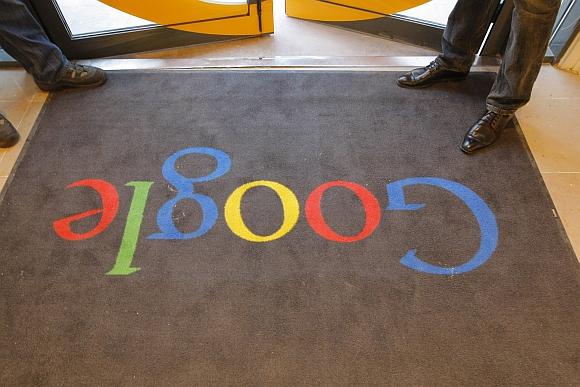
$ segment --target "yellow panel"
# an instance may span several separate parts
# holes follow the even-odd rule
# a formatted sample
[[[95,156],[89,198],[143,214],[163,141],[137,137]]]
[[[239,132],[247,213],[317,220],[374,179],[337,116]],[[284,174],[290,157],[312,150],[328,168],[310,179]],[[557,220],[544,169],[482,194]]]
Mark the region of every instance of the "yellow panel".
[[[136,17],[177,30],[214,35],[249,35],[270,34],[274,32],[274,13],[271,0],[262,2],[262,32],[259,28],[258,12],[256,4],[250,5],[250,12],[248,16],[248,5],[244,4],[220,4],[194,0],[166,0],[161,7],[158,0],[99,0],[100,2]],[[187,24],[171,25],[178,23],[187,23]],[[201,21],[210,19],[218,19],[209,21]],[[195,23],[188,23],[187,22],[199,21]]]
[[[158,0],[98,0],[124,12],[160,25],[166,25],[170,28],[183,31],[216,35],[232,35],[237,36],[265,34],[273,33],[274,28],[273,21],[273,4],[271,0],[262,2],[262,31],[259,30],[259,22],[256,3],[250,6],[250,15],[247,15],[247,5],[233,5],[219,4],[193,0],[166,0],[161,7]],[[215,20],[176,25],[172,24],[209,19],[219,19]],[[225,19],[218,18],[232,17]]]
[[[158,0],[98,0],[101,2],[112,7],[134,16],[159,24],[164,25],[205,20],[231,16],[239,16],[247,14],[247,7],[246,3],[229,5],[210,3],[206,1],[194,0],[166,0],[161,2]]]
[[[286,0],[286,14],[289,16],[308,20],[329,21],[353,21],[374,19],[379,18],[386,14],[392,14],[406,10],[428,2],[431,0],[330,0],[332,3],[315,0]]]
[[[217,35],[233,35],[237,36],[250,35],[269,34],[274,32],[273,11],[273,1],[262,2],[262,31],[260,33],[257,9],[256,5],[252,4],[250,10],[250,16],[241,17],[237,17],[229,19],[181,25],[170,28],[185,31],[199,33]]]
[[[328,0],[332,3],[341,4],[346,6],[383,14],[383,15],[397,13],[429,2],[431,0]]]

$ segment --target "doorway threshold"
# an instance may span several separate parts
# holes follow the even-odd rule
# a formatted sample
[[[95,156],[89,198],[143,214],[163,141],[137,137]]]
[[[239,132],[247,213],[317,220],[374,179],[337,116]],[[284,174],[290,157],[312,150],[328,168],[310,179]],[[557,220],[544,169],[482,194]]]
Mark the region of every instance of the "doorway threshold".
[[[398,56],[394,57],[384,56],[335,56],[331,57],[323,56],[276,56],[274,57],[240,57],[206,58],[154,59],[122,59],[108,58],[85,60],[79,61],[79,63],[100,67],[107,71],[124,70],[184,70],[225,69],[229,70],[238,69],[321,69],[354,70],[373,70],[394,71],[427,65],[435,57],[431,56]],[[477,57],[473,67],[473,71],[495,71],[499,65],[499,60],[494,57]]]

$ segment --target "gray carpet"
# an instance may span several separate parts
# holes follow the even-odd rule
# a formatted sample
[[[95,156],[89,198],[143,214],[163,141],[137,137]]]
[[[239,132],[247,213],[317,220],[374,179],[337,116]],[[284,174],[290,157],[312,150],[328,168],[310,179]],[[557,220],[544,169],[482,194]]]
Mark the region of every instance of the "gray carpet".
[[[457,149],[464,131],[481,113],[493,74],[473,74],[464,82],[437,86],[419,91],[396,88],[394,72],[183,72],[111,73],[109,83],[97,90],[60,92],[51,96],[0,207],[0,385],[137,386],[246,385],[571,386],[580,384],[579,358],[580,276],[578,264],[524,140],[515,127],[509,127],[498,145],[468,158]],[[67,224],[58,220],[102,206],[94,188],[66,186],[83,179],[101,179],[114,186],[107,211]],[[301,209],[292,229],[292,193],[285,192],[286,213],[272,188],[250,188],[237,202],[229,197],[239,186],[258,180],[276,181],[292,190]],[[238,208],[247,231],[261,237],[275,233],[284,223],[291,230],[282,238],[262,243],[246,241],[229,228],[240,230]],[[181,149],[211,148],[221,159],[190,150],[164,171],[186,177],[171,185],[161,171],[166,160]],[[145,196],[147,183],[126,184],[133,181],[152,182],[141,220],[138,199]],[[61,236],[90,233],[99,226],[98,236],[74,241]],[[209,227],[205,235],[183,240],[175,238],[196,232],[202,223]],[[220,166],[224,175],[190,185],[190,177],[202,180]],[[312,194],[320,185],[335,181],[353,182],[357,186],[324,187]],[[113,270],[119,251],[134,258]],[[400,260],[412,250],[421,264]],[[328,233],[335,237],[360,239],[349,243],[328,239]],[[140,236],[132,256],[131,234]],[[219,216],[211,228],[213,201]],[[227,200],[235,215],[223,216]],[[118,194],[118,214],[114,216],[115,190]]]

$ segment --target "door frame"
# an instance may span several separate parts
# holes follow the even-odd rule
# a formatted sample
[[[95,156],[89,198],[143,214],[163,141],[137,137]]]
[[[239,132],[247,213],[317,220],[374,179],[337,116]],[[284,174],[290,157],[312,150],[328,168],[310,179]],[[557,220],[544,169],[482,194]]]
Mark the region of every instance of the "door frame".
[[[142,27],[138,30],[130,29],[111,30],[105,33],[73,36],[53,0],[44,1],[38,0],[26,0],[29,4],[32,11],[44,27],[49,37],[60,46],[65,54],[72,59],[86,59],[99,57],[114,56],[153,50],[244,38],[239,36],[214,36],[206,35],[202,41],[197,34],[160,27]],[[389,15],[382,26],[369,26],[367,33],[422,46],[430,47],[440,51],[440,41],[444,28],[438,24],[421,21],[398,15]],[[502,0],[501,6],[496,13],[494,26],[481,49],[480,56],[500,56],[504,52],[511,24],[511,14],[513,10],[513,0]],[[558,19],[555,24],[552,39],[559,33],[558,29],[567,9],[577,0],[563,0]],[[18,64],[0,48],[0,66],[4,67]],[[566,43],[556,55],[556,62],[579,31],[580,25],[568,38]],[[391,35],[383,32],[385,25],[397,32]],[[248,4],[261,4],[262,0],[248,0]],[[554,56],[546,55],[545,62],[554,61]],[[415,23],[415,28],[409,29],[407,23]]]
[[[41,23],[50,39],[58,45],[66,56],[71,59],[84,59],[123,55],[133,53],[222,41],[242,38],[246,36],[200,34],[168,28],[177,25],[200,23],[206,20],[187,23],[179,23],[168,26],[153,25],[134,28],[125,28],[87,34],[73,35],[69,28],[56,0],[28,0],[38,19]],[[234,17],[246,17],[251,15],[251,5],[257,4],[259,27],[261,32],[262,16],[261,12],[262,0],[246,0],[248,13]],[[225,17],[222,19],[230,19],[233,17]]]
[[[348,29],[355,29],[358,31],[397,41],[429,48],[440,50],[441,46],[441,39],[443,35],[444,28],[438,24],[414,19],[406,16],[398,15],[385,15],[379,19],[374,19],[362,21],[344,22],[321,22],[327,24]],[[413,23],[413,28],[409,28],[409,23]]]
[[[570,45],[578,34],[580,30],[580,23],[578,22],[580,15],[580,1],[576,0],[563,0],[551,36],[549,48],[553,55],[555,62],[559,62],[566,52]],[[575,24],[574,28],[571,26]]]
[[[377,15],[377,18],[360,20],[342,21],[311,20],[315,22],[370,34],[406,43],[429,48],[439,51],[441,50],[441,40],[445,28],[442,24],[398,14],[388,14],[332,2],[328,0],[316,0],[324,3],[331,4],[337,7],[342,7]],[[509,35],[509,28],[511,17],[511,10],[508,6],[513,5],[512,0],[494,0],[498,5],[487,23],[491,28],[488,38],[484,44],[485,48],[480,55],[495,56],[502,54]]]

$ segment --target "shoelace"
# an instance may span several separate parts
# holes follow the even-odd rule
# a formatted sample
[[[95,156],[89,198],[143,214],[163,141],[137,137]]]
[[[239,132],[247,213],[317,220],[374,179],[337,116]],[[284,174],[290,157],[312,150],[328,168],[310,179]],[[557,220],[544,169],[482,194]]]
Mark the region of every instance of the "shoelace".
[[[437,61],[435,60],[434,60],[426,67],[429,69],[436,69],[439,65]]]
[[[490,112],[487,113],[487,114],[483,116],[481,120],[490,123],[490,126],[494,127],[500,117],[500,115]]]
[[[72,64],[69,70],[71,73],[71,78],[76,79],[77,75],[82,78],[84,76],[89,73],[88,72],[85,66],[78,64]]]

